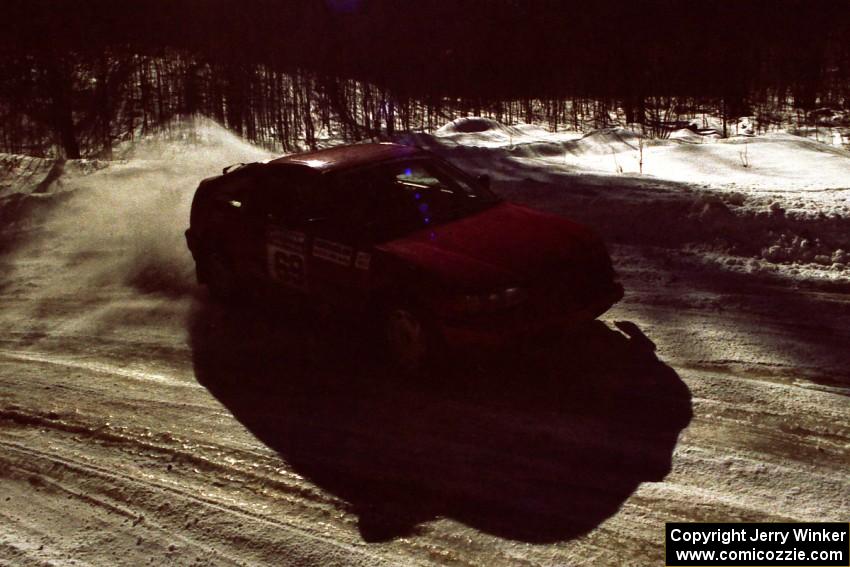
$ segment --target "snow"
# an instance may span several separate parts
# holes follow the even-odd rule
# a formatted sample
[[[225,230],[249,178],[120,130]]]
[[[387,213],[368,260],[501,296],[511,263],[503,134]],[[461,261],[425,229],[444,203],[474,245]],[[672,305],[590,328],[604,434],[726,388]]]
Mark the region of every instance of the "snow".
[[[504,196],[573,216],[597,228],[613,246],[634,249],[657,247],[694,269],[719,267],[726,271],[769,278],[820,289],[848,289],[850,279],[850,152],[804,137],[781,133],[723,139],[682,128],[666,140],[646,139],[637,131],[613,127],[583,134],[568,131],[550,132],[529,124],[505,126],[492,119],[471,117],[454,120],[430,135],[422,132],[396,135],[393,140],[423,146],[474,172],[487,173]],[[55,163],[51,160],[8,155],[0,156],[0,198],[17,206],[6,206],[6,220],[14,227],[35,221],[25,204],[66,193],[72,197],[63,208],[54,210],[43,222],[65,237],[49,245],[59,257],[80,257],[79,263],[66,268],[68,278],[60,287],[72,290],[121,275],[121,280],[131,286],[183,293],[191,284],[192,266],[185,253],[182,231],[173,229],[185,224],[196,181],[232,163],[263,160],[271,157],[206,119],[195,119],[187,123],[176,123],[145,139],[116,148],[116,161],[68,161],[57,181],[43,187]],[[88,254],[91,249],[122,249],[122,257],[104,262]],[[43,292],[51,297],[61,292],[50,286]]]
[[[685,129],[673,132],[668,140],[645,139],[637,132],[622,128],[596,130],[578,139],[566,139],[562,136],[539,133],[514,127],[494,126],[490,129],[472,134],[441,134],[439,130],[436,135],[469,147],[515,147],[513,153],[519,160],[523,158],[544,160],[551,167],[596,173],[643,174],[648,181],[656,178],[697,185],[708,185],[715,189],[740,190],[755,193],[782,194],[787,201],[801,194],[821,205],[845,204],[850,192],[848,178],[850,152],[805,138],[784,133],[771,133],[760,136],[720,139],[715,135],[701,135]],[[552,145],[560,146],[557,153]]]
[[[562,133],[474,118],[454,121],[434,133],[402,133],[394,139],[427,147],[473,173],[488,173],[500,195],[579,220],[598,230],[609,244],[627,296],[588,331],[521,358],[454,372],[445,383],[410,383],[373,374],[340,346],[313,367],[303,362],[312,347],[302,328],[275,327],[272,313],[226,312],[208,303],[194,284],[192,264],[183,239],[191,198],[198,181],[227,165],[270,157],[207,120],[194,121],[117,149],[114,162],[70,162],[47,184],[56,162],[21,156],[0,156],[0,244],[0,324],[4,329],[0,355],[0,493],[13,503],[1,512],[0,562],[33,563],[48,561],[115,564],[114,552],[133,564],[160,558],[177,563],[428,564],[458,563],[608,565],[661,563],[665,521],[844,521],[850,514],[849,429],[850,259],[850,153],[826,143],[785,132],[720,139],[683,128],[666,140],[650,140],[627,128]],[[368,541],[368,521],[400,524],[385,542]],[[396,511],[383,500],[385,492],[410,484],[424,490],[405,495]]]
[[[637,131],[621,128],[600,129],[583,134],[567,131],[551,132],[526,124],[507,126],[489,118],[468,117],[451,121],[431,135],[421,132],[396,135],[393,140],[423,146],[470,170],[490,175],[496,188],[507,197],[570,215],[595,227],[614,247],[658,247],[693,269],[719,267],[730,272],[755,275],[826,290],[847,289],[850,284],[850,151],[784,132],[721,139],[682,128],[663,140],[645,138]],[[196,180],[216,173],[227,164],[268,159],[270,154],[251,146],[206,118],[177,123],[140,141],[117,147],[115,161],[68,161],[56,181],[44,186],[56,163],[51,160],[7,155],[0,156],[0,197],[5,203],[5,223],[19,231],[37,220],[27,203],[44,201],[65,193],[72,196],[64,207],[53,211],[44,222],[65,238],[50,244],[58,255],[82,258],[78,265],[68,267],[68,279],[76,289],[123,273],[122,280],[138,287],[165,287],[181,294],[193,269],[185,254],[182,232],[173,228],[185,224]],[[123,256],[95,267],[87,252],[93,249],[122,249]]]
[[[20,305],[10,304],[0,315],[10,333],[29,328],[45,305],[59,304],[93,288],[108,290],[114,298],[54,320],[39,324],[40,332],[48,331],[55,337],[83,332],[87,329],[109,329],[120,324],[115,312],[135,307],[136,319],[152,321],[173,313],[176,297],[184,302],[194,283],[194,264],[187,254],[183,231],[188,223],[190,203],[200,179],[221,173],[223,165],[267,159],[271,155],[254,147],[209,120],[199,119],[173,125],[140,141],[117,148],[115,161],[69,161],[64,164],[64,174],[55,182],[39,191],[39,183],[48,175],[56,161],[22,156],[0,155],[0,163],[9,164],[0,175],[0,213],[8,217],[8,232],[20,235],[34,234],[17,244],[11,261],[27,269],[11,271],[4,283],[11,293],[26,293],[30,300]],[[60,269],[62,277],[51,277]]]
[[[635,130],[619,128],[597,130],[581,135],[571,132],[550,133],[528,125],[505,126],[489,118],[462,118],[445,125],[432,136],[423,133],[395,137],[400,142],[421,145],[463,165],[489,174],[514,197],[540,191],[528,183],[560,186],[564,192],[547,191],[547,206],[564,211],[576,205],[578,187],[596,194],[595,206],[604,205],[604,214],[587,216],[596,225],[629,226],[644,215],[648,218],[630,234],[614,237],[625,244],[667,243],[673,254],[684,250],[706,262],[744,273],[764,273],[809,283],[850,284],[848,257],[850,246],[850,151],[808,138],[778,131],[756,136],[746,122],[737,129],[750,134],[721,139],[716,133],[701,134],[689,129],[674,130],[669,139],[648,139]]]
[[[453,120],[435,131],[434,136],[443,144],[456,144],[474,147],[482,147],[495,148],[519,144],[540,143],[556,144],[578,138],[581,135],[573,131],[564,131],[552,133],[534,125],[523,124],[512,126],[506,126],[491,118],[473,117],[464,117]]]

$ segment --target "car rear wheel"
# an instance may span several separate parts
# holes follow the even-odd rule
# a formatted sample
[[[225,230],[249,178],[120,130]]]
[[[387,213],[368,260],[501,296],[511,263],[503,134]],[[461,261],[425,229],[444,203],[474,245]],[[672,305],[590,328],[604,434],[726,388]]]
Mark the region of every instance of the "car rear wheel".
[[[223,256],[212,251],[205,259],[205,266],[206,282],[211,295],[217,300],[224,302],[230,302],[235,298],[237,291],[237,287],[235,275],[231,266]]]

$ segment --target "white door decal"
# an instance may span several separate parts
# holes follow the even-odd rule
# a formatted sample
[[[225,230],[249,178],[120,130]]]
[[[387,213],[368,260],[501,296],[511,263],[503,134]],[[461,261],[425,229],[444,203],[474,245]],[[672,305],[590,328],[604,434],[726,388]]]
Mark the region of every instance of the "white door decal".
[[[348,267],[351,265],[353,248],[343,244],[320,238],[316,238],[313,245],[313,256],[342,266]]]
[[[294,289],[305,290],[307,281],[306,266],[306,235],[300,232],[273,228],[269,230],[267,252],[268,271],[272,279]]]

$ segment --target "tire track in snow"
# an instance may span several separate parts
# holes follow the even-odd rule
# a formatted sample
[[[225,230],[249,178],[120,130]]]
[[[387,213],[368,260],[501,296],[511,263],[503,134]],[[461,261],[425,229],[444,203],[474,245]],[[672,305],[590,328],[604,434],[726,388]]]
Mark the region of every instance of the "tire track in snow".
[[[64,357],[52,354],[28,351],[22,352],[0,350],[0,355],[8,359],[58,366],[87,371],[98,374],[107,374],[135,380],[193,389],[204,389],[198,383],[178,379],[165,374],[125,368],[110,364]]]
[[[0,446],[4,451],[0,457],[8,462],[8,455],[17,454],[23,458],[13,461],[14,466],[31,474],[48,475],[55,472],[58,465],[64,472],[88,479],[97,479],[102,486],[113,486],[130,485],[150,495],[149,504],[165,497],[177,497],[196,507],[218,512],[269,527],[286,534],[286,539],[293,545],[302,540],[319,547],[332,548],[344,553],[348,564],[354,555],[366,561],[369,566],[394,564],[381,554],[371,552],[360,545],[352,544],[315,533],[295,524],[266,516],[253,511],[233,501],[216,500],[199,491],[194,493],[173,484],[165,483],[160,479],[152,480],[149,475],[132,475],[87,463],[65,455],[61,456],[56,452],[45,453],[14,442],[0,441]],[[77,493],[77,497],[90,504],[100,506],[113,511],[118,511],[122,516],[133,517],[137,514],[129,508],[88,495]],[[161,533],[188,543],[196,544],[191,539],[163,525],[158,527]],[[209,549],[236,563],[243,562],[219,550]],[[406,557],[404,564],[416,564]],[[278,534],[280,544],[283,538]]]

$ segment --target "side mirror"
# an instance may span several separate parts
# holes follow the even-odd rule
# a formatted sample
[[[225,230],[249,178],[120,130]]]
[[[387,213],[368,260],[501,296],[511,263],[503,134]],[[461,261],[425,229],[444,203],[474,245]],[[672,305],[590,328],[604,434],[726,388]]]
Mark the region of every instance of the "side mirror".
[[[317,216],[313,217],[310,217],[305,220],[305,224],[311,227],[317,227],[325,225],[329,221],[328,217],[324,216]]]
[[[223,168],[222,170],[222,174],[225,175],[232,171],[234,171],[246,165],[245,163],[241,163],[232,164]]]
[[[477,179],[480,185],[484,188],[489,190],[491,185],[491,179],[489,175],[484,174],[480,175],[479,175]]]

